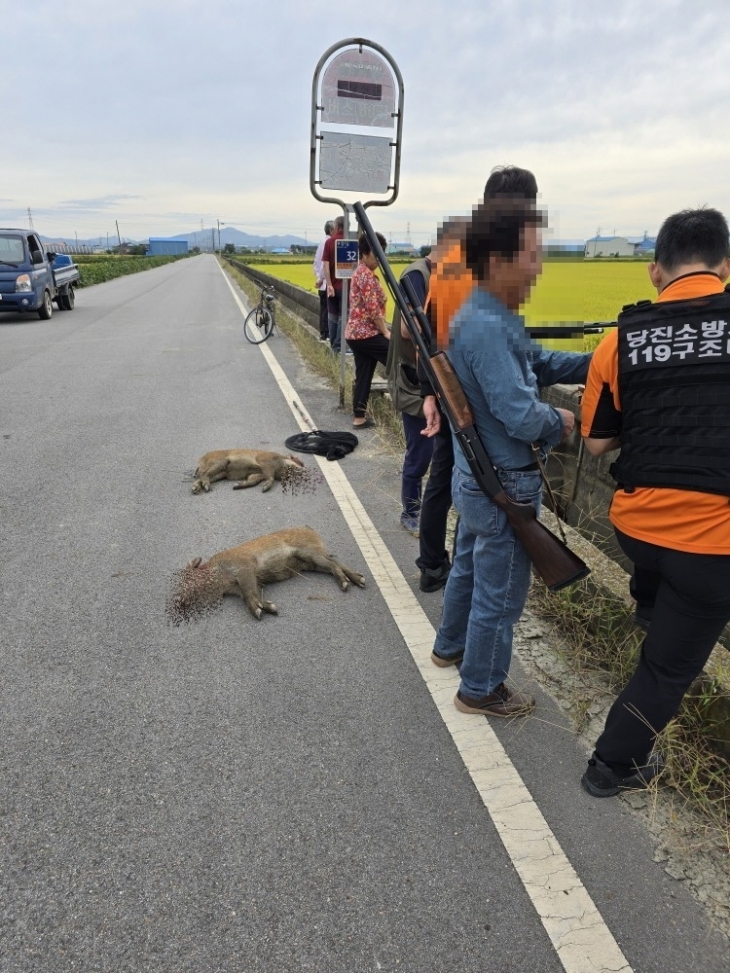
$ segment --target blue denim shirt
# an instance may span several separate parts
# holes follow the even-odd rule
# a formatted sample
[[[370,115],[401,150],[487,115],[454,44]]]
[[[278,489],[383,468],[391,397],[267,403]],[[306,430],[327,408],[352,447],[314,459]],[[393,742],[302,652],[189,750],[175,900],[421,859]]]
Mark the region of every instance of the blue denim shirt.
[[[507,309],[503,303],[481,287],[475,287],[451,323],[448,356],[460,380],[472,411],[476,428],[493,465],[498,469],[516,470],[535,462],[531,444],[538,441],[546,451],[562,439],[563,419],[555,408],[540,401],[539,388],[561,382],[572,384],[585,382],[591,354],[547,351],[527,336],[523,317]],[[454,439],[455,464],[463,472],[472,475],[459,443]]]

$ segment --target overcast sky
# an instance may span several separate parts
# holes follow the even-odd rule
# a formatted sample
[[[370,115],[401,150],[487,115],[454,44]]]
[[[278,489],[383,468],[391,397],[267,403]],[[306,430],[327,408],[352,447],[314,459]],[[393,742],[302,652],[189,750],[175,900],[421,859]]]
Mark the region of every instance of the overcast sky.
[[[247,232],[268,235],[291,232],[315,241],[333,208],[315,200],[308,189],[312,75],[320,56],[334,43],[354,36],[368,38],[390,51],[406,83],[400,196],[390,208],[371,211],[374,223],[391,239],[403,240],[409,223],[414,244],[427,243],[440,219],[469,211],[494,165],[512,163],[534,170],[556,239],[587,238],[597,231],[636,236],[654,232],[668,213],[706,203],[730,214],[730,8],[726,0],[435,0],[374,0],[347,4],[336,0],[85,0],[0,0],[0,96],[0,225],[26,225],[30,206],[35,228],[47,236],[114,237],[118,225],[124,238],[171,235],[226,221]]]

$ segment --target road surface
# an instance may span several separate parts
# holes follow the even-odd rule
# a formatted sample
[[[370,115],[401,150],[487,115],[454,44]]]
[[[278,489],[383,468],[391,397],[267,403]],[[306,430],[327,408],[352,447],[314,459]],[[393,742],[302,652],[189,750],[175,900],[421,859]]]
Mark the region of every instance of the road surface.
[[[227,482],[195,497],[186,476],[204,451],[232,446],[284,450],[284,439],[302,428],[290,402],[295,395],[322,429],[349,429],[332,391],[307,369],[284,335],[256,348],[242,339],[242,297],[211,256],[205,255],[80,291],[74,312],[56,312],[52,319],[0,317],[1,579],[0,973],[132,973],[356,973],[381,970],[414,973],[592,973],[604,971],[728,973],[730,948],[688,893],[657,864],[644,826],[621,800],[595,801],[578,787],[586,757],[553,700],[539,690],[535,717],[501,725],[454,710],[455,675],[427,662],[441,596],[418,591],[417,542],[399,526],[398,458],[382,448],[377,430],[363,431],[359,448],[341,463],[320,462],[323,481],[314,493],[232,491]],[[309,574],[270,591],[281,614],[256,622],[236,598],[199,622],[172,628],[163,612],[173,573],[188,562],[271,530],[307,524],[321,533],[335,556],[368,577],[367,588],[342,593],[330,576]]]

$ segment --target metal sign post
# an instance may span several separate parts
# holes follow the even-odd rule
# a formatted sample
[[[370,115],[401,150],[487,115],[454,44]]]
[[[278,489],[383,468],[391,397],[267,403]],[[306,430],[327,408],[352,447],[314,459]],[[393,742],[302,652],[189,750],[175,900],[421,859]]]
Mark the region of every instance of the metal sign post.
[[[320,58],[313,77],[310,155],[310,189],[316,200],[341,206],[344,218],[343,239],[349,240],[351,205],[366,193],[377,196],[364,203],[365,207],[390,205],[397,199],[400,164],[404,88],[401,74],[394,60],[386,50],[374,42],[361,38],[352,38],[333,45]],[[340,382],[340,405],[344,407],[346,346],[344,334],[348,313],[348,280],[345,276],[342,287]],[[333,190],[344,192],[351,197],[350,201],[339,195],[326,195]]]

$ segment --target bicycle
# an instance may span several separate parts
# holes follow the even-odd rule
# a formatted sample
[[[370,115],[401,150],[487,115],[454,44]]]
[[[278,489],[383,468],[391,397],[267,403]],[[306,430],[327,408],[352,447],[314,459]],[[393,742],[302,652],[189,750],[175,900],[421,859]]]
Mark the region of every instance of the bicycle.
[[[274,331],[274,308],[275,294],[271,291],[267,291],[266,287],[262,286],[260,302],[249,312],[244,322],[244,336],[251,344],[260,344],[267,340]]]

